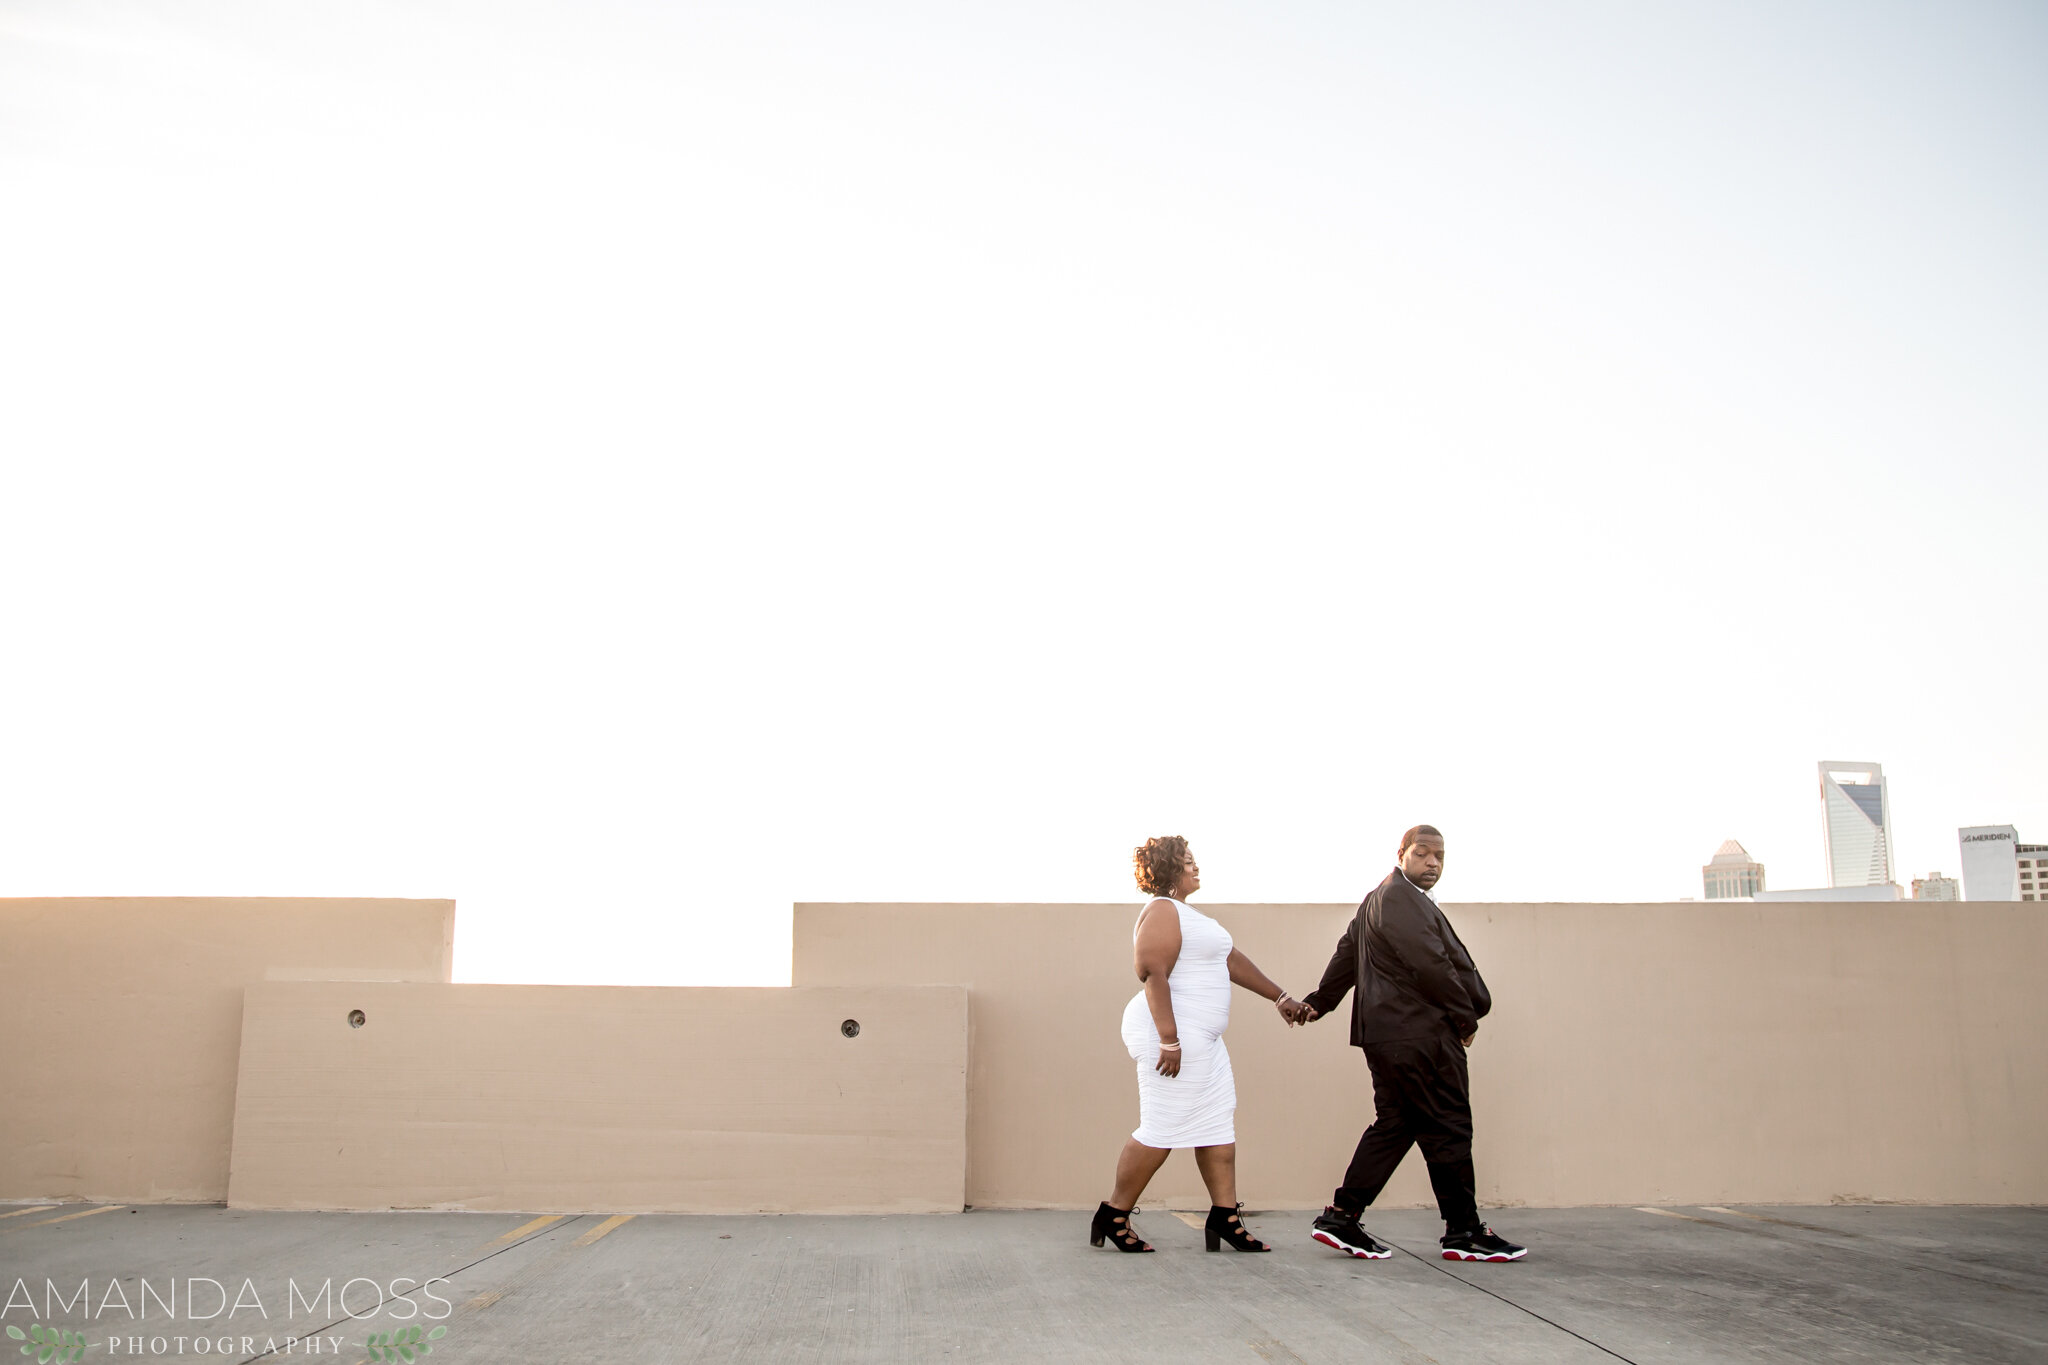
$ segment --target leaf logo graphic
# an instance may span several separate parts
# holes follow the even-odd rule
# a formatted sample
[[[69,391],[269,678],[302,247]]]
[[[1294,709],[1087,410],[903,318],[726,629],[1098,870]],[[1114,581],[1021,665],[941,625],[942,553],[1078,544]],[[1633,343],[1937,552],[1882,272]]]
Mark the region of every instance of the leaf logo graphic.
[[[432,1352],[431,1342],[445,1336],[448,1330],[446,1326],[437,1326],[428,1331],[416,1325],[390,1332],[371,1334],[363,1345],[374,1361],[411,1363]]]
[[[21,1348],[22,1355],[33,1355],[38,1365],[45,1365],[57,1361],[75,1362],[80,1360],[87,1346],[84,1334],[58,1329],[46,1329],[38,1324],[31,1324],[26,1333],[20,1328],[10,1324],[5,1329],[8,1336],[18,1341],[27,1342]]]

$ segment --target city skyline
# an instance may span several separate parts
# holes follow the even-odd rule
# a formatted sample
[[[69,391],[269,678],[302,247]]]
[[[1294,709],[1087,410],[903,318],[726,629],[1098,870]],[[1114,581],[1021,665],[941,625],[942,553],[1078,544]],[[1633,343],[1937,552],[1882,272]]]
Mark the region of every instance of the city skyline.
[[[2011,825],[1958,827],[1958,876],[1946,877],[1938,867],[1923,877],[1896,876],[1889,857],[1895,837],[1890,827],[1890,795],[1881,764],[1824,760],[1818,764],[1822,810],[1822,841],[1830,878],[1829,887],[1781,888],[1763,899],[1827,899],[1820,892],[1887,886],[1899,889],[1906,899],[2048,900],[2048,858],[2036,863],[2036,855],[2048,854],[2048,846],[2024,844]],[[1735,838],[1724,840],[1701,870],[1705,900],[1756,898],[1766,890],[1766,865]]]

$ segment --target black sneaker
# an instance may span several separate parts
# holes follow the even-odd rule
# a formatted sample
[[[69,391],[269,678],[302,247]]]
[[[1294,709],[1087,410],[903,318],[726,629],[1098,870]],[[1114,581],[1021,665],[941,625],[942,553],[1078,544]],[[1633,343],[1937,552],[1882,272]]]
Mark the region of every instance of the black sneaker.
[[[1518,1260],[1527,1254],[1527,1248],[1512,1243],[1494,1233],[1490,1227],[1482,1224],[1475,1229],[1460,1233],[1448,1234],[1441,1239],[1442,1255],[1444,1260],[1501,1262]]]
[[[1322,1214],[1315,1219],[1311,1234],[1313,1240],[1351,1256],[1366,1259],[1385,1259],[1391,1257],[1393,1249],[1374,1238],[1361,1227],[1356,1217],[1333,1206],[1327,1206]]]

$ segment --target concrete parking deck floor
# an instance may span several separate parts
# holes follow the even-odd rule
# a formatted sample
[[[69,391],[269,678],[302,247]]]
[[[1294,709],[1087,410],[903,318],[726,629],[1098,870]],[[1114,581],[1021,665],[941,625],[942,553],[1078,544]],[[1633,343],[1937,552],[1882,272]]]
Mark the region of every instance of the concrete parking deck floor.
[[[1085,1214],[978,1211],[951,1217],[564,1217],[450,1213],[344,1214],[259,1213],[212,1207],[0,1208],[0,1283],[10,1295],[0,1324],[84,1330],[90,1360],[202,1358],[367,1362],[366,1333],[416,1325],[445,1327],[432,1362],[876,1361],[1607,1362],[2048,1361],[2048,1209],[1848,1207],[1505,1210],[1492,1214],[1501,1231],[1533,1249],[1519,1265],[1447,1265],[1434,1257],[1437,1222],[1426,1211],[1379,1212],[1367,1226],[1403,1250],[1388,1262],[1350,1261],[1307,1241],[1309,1213],[1252,1214],[1253,1229],[1278,1246],[1275,1255],[1204,1254],[1199,1231],[1163,1211],[1141,1210],[1138,1225],[1160,1252],[1130,1257],[1085,1245]],[[350,1309],[384,1309],[355,1322],[303,1302],[347,1281]],[[243,1307],[194,1323],[217,1305],[210,1280]],[[175,1280],[178,1318],[164,1311]]]

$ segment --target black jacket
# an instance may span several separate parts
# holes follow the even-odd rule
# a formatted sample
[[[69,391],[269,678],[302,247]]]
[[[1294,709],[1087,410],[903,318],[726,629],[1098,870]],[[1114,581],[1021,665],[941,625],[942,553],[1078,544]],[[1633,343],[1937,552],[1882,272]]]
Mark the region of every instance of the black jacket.
[[[1466,949],[1437,905],[1397,869],[1365,898],[1340,940],[1316,990],[1305,999],[1321,1015],[1329,1014],[1356,985],[1349,1039],[1354,1046],[1399,1039],[1439,1037],[1447,1031],[1462,1040],[1490,1010],[1490,995]]]

